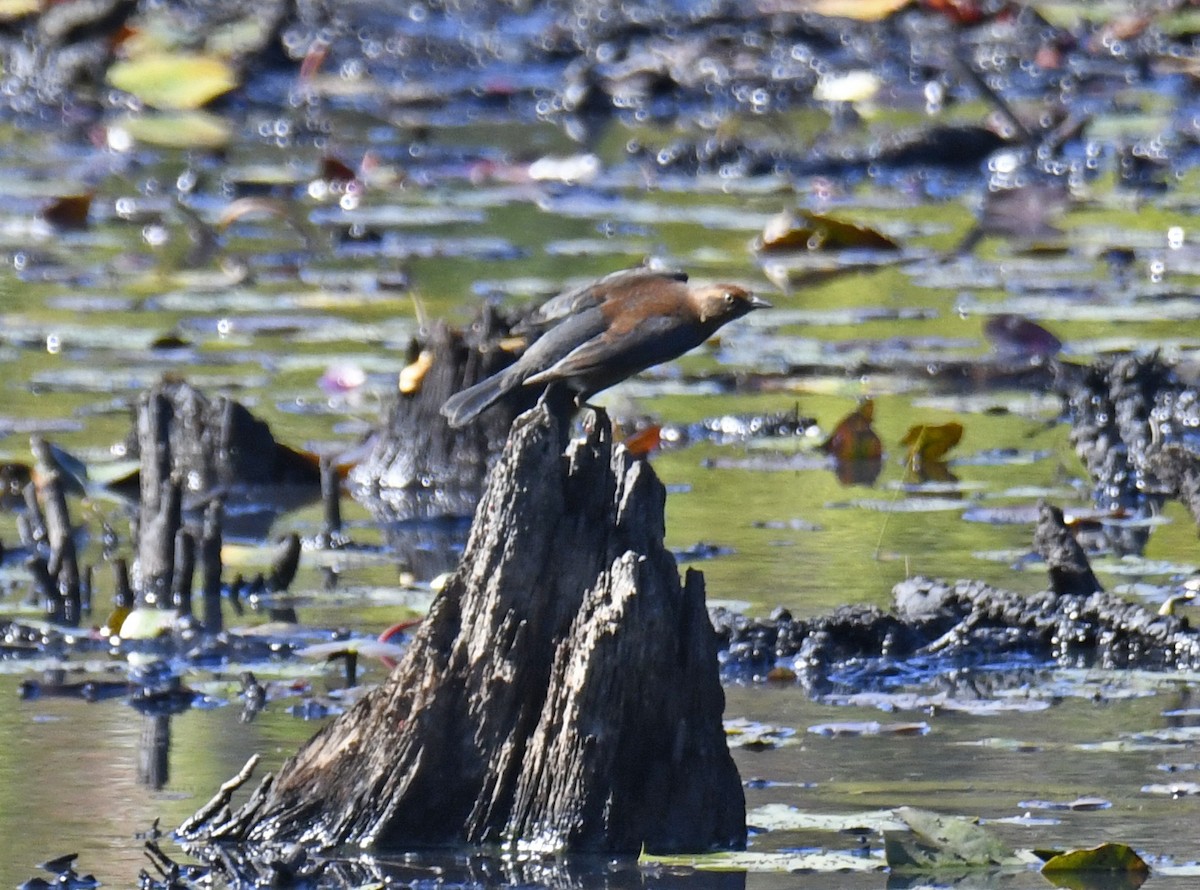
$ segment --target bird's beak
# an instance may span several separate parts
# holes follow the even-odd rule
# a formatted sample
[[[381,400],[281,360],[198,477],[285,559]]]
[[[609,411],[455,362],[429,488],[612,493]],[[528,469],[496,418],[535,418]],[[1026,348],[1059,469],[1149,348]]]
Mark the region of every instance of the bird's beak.
[[[773,307],[772,303],[756,295],[752,294],[750,298],[749,303],[752,309],[769,308]]]

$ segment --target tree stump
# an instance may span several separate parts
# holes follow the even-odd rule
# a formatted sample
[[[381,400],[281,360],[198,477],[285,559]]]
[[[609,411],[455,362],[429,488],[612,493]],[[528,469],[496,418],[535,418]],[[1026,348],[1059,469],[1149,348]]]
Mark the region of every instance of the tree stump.
[[[350,493],[370,510],[390,545],[408,569],[421,578],[431,578],[455,567],[467,532],[467,523],[480,499],[489,468],[498,457],[514,417],[532,406],[536,394],[519,393],[462,429],[451,429],[439,410],[450,396],[502,370],[516,359],[506,341],[512,338],[513,320],[486,304],[472,325],[461,331],[439,322],[422,342],[414,342],[411,353],[429,362],[419,385],[398,394],[386,409],[369,455],[350,472]]]
[[[609,421],[599,413],[585,437],[566,446],[566,422],[541,405],[517,418],[479,506],[463,558],[389,680],[315,736],[233,816],[202,812],[180,830],[190,840],[309,841],[326,847],[350,843],[387,849],[464,844],[518,844],[542,850],[616,853],[701,851],[745,845],[745,797],[721,727],[724,696],[718,677],[716,636],[705,609],[703,575],[690,570],[681,586],[676,561],[663,546],[665,490],[649,465],[612,444]]]

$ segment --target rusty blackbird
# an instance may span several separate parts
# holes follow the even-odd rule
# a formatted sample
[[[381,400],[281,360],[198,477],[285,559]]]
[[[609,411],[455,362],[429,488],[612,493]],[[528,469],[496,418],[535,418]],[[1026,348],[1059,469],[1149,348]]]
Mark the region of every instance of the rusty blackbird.
[[[453,428],[463,426],[511,392],[524,386],[545,387],[558,382],[574,394],[576,404],[644,369],[679,356],[704,342],[721,326],[769,303],[735,284],[688,286],[686,274],[637,268],[612,273],[591,284],[553,297],[530,317],[533,326],[545,329],[513,365],[449,398],[441,410]]]

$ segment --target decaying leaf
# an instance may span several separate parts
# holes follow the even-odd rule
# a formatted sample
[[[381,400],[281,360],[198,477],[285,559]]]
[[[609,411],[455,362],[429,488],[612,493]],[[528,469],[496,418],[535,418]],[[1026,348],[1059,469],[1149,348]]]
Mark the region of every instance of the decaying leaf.
[[[929,724],[924,721],[886,724],[875,721],[843,721],[814,725],[808,728],[808,733],[830,737],[847,737],[892,735],[907,736],[927,734],[930,730]]]
[[[922,466],[943,460],[947,452],[961,441],[963,426],[955,421],[939,425],[915,425],[909,428],[905,435],[901,440],[901,444],[907,447],[906,465],[911,467]]]
[[[39,214],[44,221],[60,231],[87,229],[90,209],[94,195],[89,193],[58,197],[42,207]]]
[[[754,242],[754,250],[760,254],[797,252],[837,251],[851,249],[885,251],[897,251],[901,248],[895,241],[875,229],[803,210],[796,212],[786,211],[773,217],[765,226],[762,233]]]
[[[1027,358],[1041,357],[1048,358],[1058,353],[1063,345],[1060,339],[1040,325],[1019,315],[1009,314],[999,314],[990,317],[984,322],[983,331],[985,336],[1000,355],[1008,357]]]
[[[882,442],[872,427],[874,412],[874,400],[864,399],[857,408],[838,423],[829,437],[820,445],[820,449],[834,457],[838,462],[845,461],[879,459],[882,455]]]
[[[334,156],[326,156],[322,158],[320,166],[319,179],[332,185],[337,184],[343,185],[355,181],[358,177],[356,173],[349,165]]]
[[[978,824],[977,820],[964,817],[948,816],[916,808],[902,807],[894,812],[909,827],[909,831],[885,831],[885,855],[889,866],[895,870],[929,871],[948,868],[985,867],[1017,862],[1016,854]]]

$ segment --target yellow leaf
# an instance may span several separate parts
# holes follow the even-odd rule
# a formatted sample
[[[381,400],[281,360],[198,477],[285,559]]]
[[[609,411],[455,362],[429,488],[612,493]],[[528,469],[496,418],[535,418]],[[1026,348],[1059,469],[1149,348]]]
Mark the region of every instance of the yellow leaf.
[[[8,23],[27,16],[32,15],[40,11],[40,0],[0,0],[0,22]]]
[[[152,53],[131,60],[115,63],[108,71],[108,80],[114,86],[135,96],[148,105],[165,110],[194,110],[239,85],[233,67],[222,59],[212,56],[184,54]]]
[[[907,462],[911,465],[917,463],[928,463],[942,460],[947,452],[961,440],[963,428],[959,423],[951,422],[943,425],[917,425],[910,427],[900,443],[909,447]]]
[[[811,0],[802,4],[802,8],[821,16],[853,19],[860,21],[880,21],[909,5],[910,0]]]

